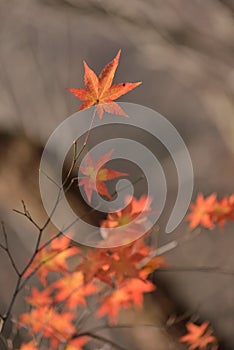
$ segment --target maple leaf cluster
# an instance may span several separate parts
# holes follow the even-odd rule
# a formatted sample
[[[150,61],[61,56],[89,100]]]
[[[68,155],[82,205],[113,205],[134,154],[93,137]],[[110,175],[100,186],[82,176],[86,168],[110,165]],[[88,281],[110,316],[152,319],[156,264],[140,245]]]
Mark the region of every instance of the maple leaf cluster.
[[[34,273],[36,271],[39,279],[41,283],[45,286],[47,285],[47,276],[49,272],[64,272],[68,271],[67,259],[72,256],[78,253],[79,249],[77,247],[71,246],[71,240],[65,236],[61,236],[63,237],[53,239],[50,245],[42,245],[41,249],[37,253],[33,259],[32,263],[29,266],[25,272],[24,276],[27,277]]]
[[[100,224],[100,235],[102,240],[106,242],[108,247],[117,245],[119,248],[102,248],[90,249],[85,252],[72,245],[70,239],[64,236],[56,236],[48,242],[44,244],[36,251],[23,276],[25,280],[36,274],[43,287],[39,288],[34,287],[26,298],[31,310],[19,316],[19,325],[27,329],[32,339],[26,344],[22,344],[21,350],[34,350],[38,348],[39,344],[51,350],[56,349],[62,344],[65,350],[80,350],[91,339],[80,332],[78,321],[83,309],[87,309],[90,296],[95,306],[94,314],[97,318],[106,317],[110,323],[116,323],[120,311],[131,307],[142,308],[144,293],[153,291],[156,287],[147,279],[150,273],[159,268],[166,265],[163,256],[154,256],[151,248],[146,245],[143,238],[137,240],[135,234],[146,225],[152,199],[144,195],[140,198],[126,198],[126,204],[125,208],[109,214]],[[84,102],[78,110],[85,109],[95,105],[95,111],[101,120],[105,112],[126,116],[128,116],[114,100],[138,86],[142,82],[112,84],[115,72],[117,68],[120,56],[120,50],[116,56],[102,71],[98,77],[84,61],[85,72],[84,77],[85,89],[71,88],[67,89]],[[111,201],[112,197],[106,185],[107,181],[129,175],[106,166],[114,150],[110,151],[97,160],[93,160],[88,152],[84,163],[79,168],[78,186],[83,187],[90,204],[94,191]],[[105,234],[107,229],[111,230],[111,234]],[[129,224],[128,229],[124,227]],[[70,259],[73,263],[69,264]]]
[[[199,326],[189,321],[186,325],[187,330],[187,334],[180,338],[180,342],[183,342],[187,343],[188,347],[189,350],[196,350],[194,349],[205,350],[209,349],[212,350],[216,350],[218,349],[217,340],[212,334],[212,330],[207,326],[209,326],[209,322],[205,322],[203,323]]]
[[[189,221],[190,228],[193,229],[200,225],[206,228],[211,229],[215,228],[215,224],[217,224],[221,227],[225,227],[224,226],[227,220],[234,221],[234,194],[222,198],[218,201],[216,193],[212,194],[206,198],[204,198],[203,194],[199,193],[197,197],[196,202],[190,205],[190,212],[187,216],[187,220]]]
[[[116,323],[120,310],[132,307],[142,307],[144,293],[153,291],[157,287],[147,280],[148,275],[156,269],[166,265],[163,256],[152,256],[152,249],[144,243],[143,238],[131,244],[113,249],[90,249],[85,253],[76,247],[72,247],[69,238],[63,236],[53,239],[51,244],[42,248],[38,253],[29,269],[25,273],[24,278],[35,272],[42,284],[43,289],[34,287],[25,299],[30,306],[30,311],[19,316],[19,325],[26,327],[29,333],[34,338],[30,342],[21,346],[20,350],[33,350],[38,348],[39,339],[49,342],[49,350],[58,349],[59,344],[64,344],[66,350],[72,350],[83,349],[83,345],[87,343],[90,339],[79,334],[79,328],[76,323],[83,309],[87,307],[89,296],[95,297],[97,319],[106,315],[110,323]],[[72,256],[73,263],[73,267],[69,266],[69,260]]]
[[[150,223],[149,219],[149,215],[153,213],[151,209],[152,198],[143,194],[139,199],[129,196],[125,196],[125,206],[123,209],[117,210],[107,215],[106,219],[100,222],[100,234],[103,239],[101,242],[102,247],[109,246],[118,246],[128,244],[139,238],[143,234],[147,231],[147,224]],[[106,163],[109,161],[110,157],[114,150],[113,149],[95,161],[94,161],[88,152],[83,165],[78,167],[82,176],[78,178],[78,186],[83,187],[89,203],[91,203],[93,193],[95,192],[110,200],[114,197],[109,192],[105,182],[124,176],[128,176],[128,174],[106,167]]]
[[[64,350],[82,350],[87,343],[92,340],[91,334],[82,333],[79,321],[82,317],[83,311],[88,309],[90,299],[92,299],[92,316],[98,318],[105,318],[111,325],[116,323],[121,310],[131,308],[142,308],[144,293],[151,292],[157,288],[147,279],[152,272],[167,265],[163,256],[155,256],[151,247],[147,245],[141,233],[148,232],[148,218],[153,212],[151,208],[152,198],[143,194],[140,198],[126,196],[124,208],[108,214],[100,223],[101,248],[83,250],[73,246],[70,239],[62,235],[56,236],[48,242],[43,244],[37,250],[22,277],[26,280],[36,274],[43,287],[38,288],[34,287],[26,298],[31,310],[19,316],[19,326],[27,329],[30,339],[28,343],[22,344],[20,350],[35,350],[42,346],[46,349],[55,350],[62,345]],[[101,120],[105,112],[127,117],[126,113],[114,100],[138,86],[141,82],[112,84],[119,61],[121,50],[104,68],[98,77],[84,60],[84,80],[85,88],[67,88],[70,92],[82,101],[79,111],[95,106],[93,117],[97,114]],[[90,204],[95,192],[109,200],[113,199],[108,189],[107,182],[128,175],[105,165],[110,161],[113,149],[95,161],[88,152],[84,162],[79,168],[79,176],[77,185],[83,188]],[[206,228],[213,229],[217,223],[222,228],[228,220],[234,221],[234,194],[218,200],[216,194],[212,194],[206,198],[200,193],[197,197],[196,202],[190,205],[190,212],[187,217],[191,230],[200,225]],[[187,332],[179,341],[187,344],[188,350],[218,350],[217,340],[213,335],[207,321],[199,326],[189,321],[186,326]],[[85,142],[86,146],[89,135],[89,131]]]

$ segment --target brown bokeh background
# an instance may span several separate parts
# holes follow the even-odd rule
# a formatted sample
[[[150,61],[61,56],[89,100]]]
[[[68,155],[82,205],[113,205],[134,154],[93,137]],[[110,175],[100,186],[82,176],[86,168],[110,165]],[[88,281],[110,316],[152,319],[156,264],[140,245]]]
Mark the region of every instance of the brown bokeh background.
[[[137,103],[157,110],[175,126],[187,144],[193,163],[195,177],[194,196],[200,191],[206,194],[217,192],[219,196],[233,192],[234,148],[234,25],[233,20],[234,4],[232,0],[93,0],[0,0],[0,82],[1,86],[0,103],[0,195],[1,199],[0,208],[1,219],[5,221],[12,249],[19,264],[23,264],[32,247],[34,239],[34,230],[25,219],[12,212],[12,208],[20,208],[20,200],[24,199],[33,216],[41,223],[45,216],[40,200],[38,185],[38,170],[41,150],[45,142],[57,125],[77,109],[79,102],[66,91],[64,87],[83,87],[83,59],[98,73],[114,56],[119,48],[123,50],[115,81],[143,81],[143,85],[119,100]],[[155,276],[157,282],[180,311],[190,311],[200,317],[200,321],[210,319],[223,349],[233,349],[234,343],[233,331],[234,317],[234,284],[233,275],[195,271],[164,272]],[[166,254],[171,265],[188,268],[207,266],[234,269],[233,249],[234,245],[233,225],[227,225],[225,230],[204,231],[190,234],[186,223],[182,223],[172,235],[166,235],[163,230],[170,213],[169,209],[162,214],[158,239],[160,245],[175,240],[179,246]],[[131,337],[135,349],[175,349],[174,336],[160,341],[160,332],[145,329],[134,332],[128,331],[127,338]],[[13,273],[5,256],[1,254],[1,298],[0,305],[3,310],[15,282]],[[166,209],[171,208],[176,196],[176,172],[169,156],[162,151],[160,160],[165,170],[169,189]],[[154,296],[155,306],[147,306],[143,317],[149,320],[160,318],[162,311],[151,311],[165,308],[163,301]],[[22,309],[22,301],[17,308]]]

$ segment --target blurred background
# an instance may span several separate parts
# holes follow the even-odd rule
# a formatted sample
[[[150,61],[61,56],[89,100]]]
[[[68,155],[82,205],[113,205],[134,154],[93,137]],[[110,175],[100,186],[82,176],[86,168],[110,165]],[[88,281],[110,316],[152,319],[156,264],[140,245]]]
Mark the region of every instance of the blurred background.
[[[188,147],[193,163],[195,179],[194,196],[200,191],[207,195],[215,191],[220,196],[233,193],[234,151],[234,0],[117,0],[0,0],[0,170],[0,215],[6,226],[12,250],[19,265],[24,263],[35,239],[33,227],[23,218],[13,212],[12,208],[21,209],[21,199],[25,201],[33,217],[40,223],[46,218],[40,199],[38,183],[38,173],[40,157],[45,142],[56,127],[79,107],[79,102],[65,88],[83,86],[83,59],[98,73],[122,48],[122,54],[114,82],[143,81],[140,87],[119,100],[138,103],[156,110],[164,116],[176,127]],[[177,309],[181,312],[190,312],[197,315],[200,320],[210,320],[220,341],[220,349],[234,349],[233,329],[234,319],[234,275],[193,271],[193,267],[224,267],[234,271],[233,249],[234,245],[233,226],[228,224],[223,231],[219,230],[189,233],[187,223],[183,222],[172,234],[166,235],[163,230],[170,214],[170,209],[164,211],[159,223],[158,241],[160,246],[173,240],[178,242],[177,247],[166,254],[171,266],[184,267],[191,271],[175,271],[155,274],[156,283],[159,287],[161,297],[153,296],[147,301],[146,311],[138,317],[148,320],[165,318]],[[174,340],[176,336],[145,329],[132,332],[128,331],[127,338],[131,338],[131,349],[161,349],[178,348]],[[9,300],[10,290],[14,289],[15,275],[3,252],[0,256],[1,294],[0,306],[3,311]],[[171,208],[175,200],[177,191],[177,177],[170,156],[162,151],[160,160],[165,170],[169,188],[166,208]],[[18,308],[22,309],[22,301]]]

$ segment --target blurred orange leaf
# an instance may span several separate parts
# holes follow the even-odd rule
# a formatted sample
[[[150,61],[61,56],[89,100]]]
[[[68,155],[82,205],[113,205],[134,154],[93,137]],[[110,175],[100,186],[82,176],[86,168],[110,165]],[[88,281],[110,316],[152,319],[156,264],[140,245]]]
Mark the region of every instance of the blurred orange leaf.
[[[180,338],[180,342],[184,342],[188,343],[189,347],[188,348],[189,350],[193,350],[197,349],[204,350],[208,349],[209,345],[213,345],[209,349],[213,349],[214,350],[218,349],[217,344],[217,340],[212,334],[212,330],[208,328],[209,322],[205,322],[201,325],[200,326],[193,324],[195,323],[188,322],[186,326],[188,333],[182,337]]]
[[[52,289],[56,289],[55,300],[58,302],[66,301],[66,305],[71,309],[75,309],[79,305],[86,306],[86,296],[90,295],[95,294],[98,290],[97,286],[91,282],[84,285],[84,277],[81,271],[75,272],[66,274],[57,281],[52,284]]]
[[[38,251],[33,261],[25,272],[24,277],[26,277],[35,272],[36,272],[39,279],[44,286],[48,283],[46,280],[47,276],[50,271],[57,272],[67,271],[68,268],[67,263],[67,259],[72,256],[78,253],[79,249],[76,247],[70,247],[71,240],[65,236],[61,236],[63,237],[56,238],[51,242],[50,247],[46,246],[42,249]]]
[[[191,212],[187,215],[187,219],[190,223],[190,228],[193,229],[197,227],[200,224],[205,227],[211,229],[213,228],[213,223],[211,219],[210,213],[214,210],[214,207],[216,199],[216,194],[213,194],[206,198],[204,198],[203,194],[199,193],[197,197],[196,202],[191,204],[190,207]]]
[[[193,229],[200,225],[206,228],[213,229],[216,223],[221,227],[223,227],[227,220],[234,221],[234,196],[233,194],[229,196],[224,197],[220,200],[217,199],[216,194],[212,194],[206,198],[204,198],[203,194],[199,193],[197,197],[196,202],[190,205],[190,212],[187,216],[187,219],[190,223],[190,228]]]
[[[84,349],[83,346],[84,345],[89,341],[88,337],[87,337],[81,336],[83,337],[79,337],[75,339],[70,340],[66,346],[65,346],[64,350],[82,350]]]
[[[132,197],[126,196],[126,207],[122,209],[112,213],[108,213],[106,220],[102,220],[100,224],[100,232],[106,243],[115,245],[128,244],[133,241],[137,239],[140,231],[145,230],[144,224],[148,222],[149,214],[153,214],[150,208],[152,200],[153,198],[143,195],[139,199]],[[131,200],[129,204],[129,199]]]
[[[20,315],[19,321],[29,328],[35,335],[39,333],[44,337],[50,339],[51,344],[51,348],[56,348],[62,342],[66,341],[75,331],[75,327],[72,322],[73,322],[74,315],[70,312],[69,313],[65,312],[61,314],[57,312],[52,308],[48,306],[42,306],[44,307],[33,308],[30,312]]]
[[[140,272],[140,276],[143,278],[147,278],[149,274],[158,269],[162,267],[167,267],[168,265],[166,262],[165,257],[163,256],[155,256],[146,263],[143,267]]]
[[[80,166],[79,168],[80,172],[84,175],[78,182],[78,186],[84,186],[84,190],[87,196],[89,202],[91,202],[92,196],[93,191],[97,191],[101,195],[106,197],[110,200],[112,198],[108,191],[107,187],[104,182],[110,180],[120,177],[124,176],[128,176],[128,174],[124,173],[108,168],[104,168],[104,166],[109,160],[113,151],[112,150],[100,158],[96,161],[93,161],[90,155],[88,153],[85,160],[85,167]]]
[[[118,314],[121,309],[135,306],[136,307],[141,307],[143,303],[143,294],[147,292],[153,291],[156,287],[152,283],[148,281],[143,281],[137,278],[132,278],[132,279],[125,281],[122,286],[115,290],[103,301],[101,306],[97,312],[97,316],[101,317],[107,314],[111,323],[116,323]]]
[[[31,291],[31,294],[25,298],[28,303],[32,306],[36,306],[36,307],[49,305],[52,301],[52,300],[50,296],[51,292],[49,288],[39,291],[37,288],[33,287]]]
[[[25,343],[21,345],[20,350],[38,350],[38,348],[35,343],[34,341],[30,341],[29,343]]]

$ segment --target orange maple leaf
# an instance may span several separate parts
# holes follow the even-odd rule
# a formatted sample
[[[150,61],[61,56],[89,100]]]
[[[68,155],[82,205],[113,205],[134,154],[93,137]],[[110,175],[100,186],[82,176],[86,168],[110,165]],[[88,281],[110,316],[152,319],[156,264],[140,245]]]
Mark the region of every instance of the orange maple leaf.
[[[66,346],[65,346],[64,350],[83,350],[83,345],[84,345],[89,341],[88,337],[81,336],[83,337],[79,337],[75,339],[70,340]]]
[[[140,308],[143,303],[143,294],[155,290],[155,286],[151,282],[147,281],[143,281],[136,278],[131,279],[126,281],[118,289],[114,290],[112,294],[105,298],[97,312],[97,317],[101,317],[107,314],[111,323],[116,323],[118,314],[120,310],[124,308],[126,309],[131,307],[135,307]]]
[[[144,223],[147,223],[148,219],[148,214],[152,214],[150,207],[152,200],[152,198],[143,195],[138,199],[133,197],[130,203],[129,202],[129,196],[126,197],[126,203],[129,203],[126,207],[113,213],[109,213],[106,220],[102,220],[100,224],[100,231],[102,236],[105,240],[105,243],[116,245],[125,244],[129,244],[131,241],[136,240],[138,233],[142,231]],[[111,234],[107,235],[108,230],[111,229]]]
[[[135,242],[132,244],[120,247],[113,249],[109,257],[109,263],[105,264],[107,265],[106,271],[115,281],[115,286],[117,286],[121,283],[128,278],[128,279],[133,278],[137,278],[146,279],[147,276],[140,265],[145,260],[146,254],[146,250],[149,255],[149,251],[142,241],[141,244]],[[150,273],[155,269],[152,267],[159,268],[161,261],[157,260],[157,265],[152,263],[151,269]]]
[[[212,229],[216,223],[222,228],[225,224],[227,220],[234,221],[234,195],[224,197],[220,200],[216,199],[216,194],[212,194],[205,199],[201,193],[199,193],[196,202],[191,204],[190,207],[191,212],[187,216],[187,220],[190,221],[190,228],[192,229],[198,226],[199,224],[204,227]]]
[[[150,274],[154,271],[162,267],[167,267],[168,265],[166,262],[166,261],[164,256],[156,256],[152,258],[141,268],[140,273],[141,278],[142,278],[146,279],[149,275]]]
[[[74,334],[76,329],[73,323],[74,315],[70,312],[64,312],[61,314],[56,311],[51,307],[45,306],[41,306],[43,307],[33,308],[30,312],[20,315],[19,321],[26,326],[31,330],[33,334],[39,334],[44,337],[50,339],[50,349],[57,349],[59,344],[67,340]]]
[[[231,197],[223,197],[221,200],[217,201],[216,202],[213,211],[211,215],[212,216],[212,220],[217,223],[220,227],[223,227],[225,224],[227,220],[229,220],[233,221],[234,219],[234,195],[229,196]]]
[[[114,150],[112,150],[100,158],[96,161],[93,161],[90,155],[88,153],[85,160],[85,167],[80,166],[79,169],[80,171],[85,177],[78,181],[78,186],[84,186],[84,190],[87,196],[89,202],[91,202],[92,196],[93,191],[97,191],[101,195],[106,197],[110,200],[112,198],[108,191],[107,187],[104,182],[110,180],[120,177],[124,176],[128,176],[128,174],[124,173],[108,168],[104,168],[104,166],[109,160]]]
[[[200,224],[205,227],[211,229],[214,227],[211,216],[212,211],[213,212],[216,201],[216,194],[211,194],[208,198],[204,198],[203,194],[199,193],[197,197],[196,202],[191,204],[190,207],[191,212],[187,215],[187,219],[190,223],[190,228],[193,229],[197,227]]]
[[[70,92],[82,101],[84,101],[78,110],[83,110],[92,106],[96,104],[96,108],[99,118],[101,119],[103,115],[104,111],[115,114],[126,116],[126,114],[117,103],[113,102],[115,100],[124,94],[125,94],[141,84],[141,82],[131,83],[121,83],[111,86],[114,78],[115,72],[117,68],[120,56],[121,50],[119,50],[115,58],[111,62],[107,64],[98,77],[96,75],[89,67],[84,60],[84,67],[85,71],[84,78],[84,82],[87,89],[73,88],[67,88]]]
[[[134,255],[128,254],[129,253],[125,250],[126,251],[120,251],[113,254],[112,254],[109,265],[107,271],[112,278],[115,282],[115,286],[117,287],[121,282],[127,278],[131,278],[135,277],[136,279],[139,275],[139,272],[137,268],[137,262],[140,260],[139,257],[135,258]]]
[[[96,278],[105,283],[111,286],[112,286],[111,277],[109,271],[110,259],[110,255],[108,251],[108,250],[101,249],[103,250],[98,249],[100,250],[89,250],[86,257],[84,257],[83,261],[77,266],[76,270],[78,271],[82,271],[82,272],[84,276],[84,280],[87,284],[87,282],[91,282],[94,278]]]
[[[188,349],[191,350],[199,349],[202,350],[206,350],[208,346],[208,345],[212,344],[212,349],[214,350],[218,349],[217,344],[217,340],[212,334],[212,330],[208,328],[209,322],[205,322],[201,325],[200,326],[193,324],[195,323],[188,322],[186,325],[188,332],[187,334],[180,338],[180,342],[184,342],[188,343],[189,347]]]
[[[40,292],[37,288],[33,287],[31,291],[31,294],[25,298],[28,303],[32,306],[38,307],[39,306],[45,306],[51,304],[52,300],[50,296],[51,292],[50,288],[45,289],[41,291]]]
[[[138,277],[145,280],[151,271],[166,265],[164,257],[160,256],[152,258],[148,258],[152,252],[151,248],[145,245],[143,239],[139,239],[133,243],[123,246],[111,249],[93,250],[88,251],[87,256],[83,258],[83,260],[76,268],[77,271],[82,271],[86,283],[93,280],[93,278],[97,279],[112,287],[113,287],[113,280],[115,286],[119,286],[124,280]]]
[[[52,289],[56,289],[55,300],[58,302],[66,301],[66,305],[71,309],[75,309],[79,305],[86,306],[86,296],[95,294],[98,290],[97,286],[91,282],[84,285],[84,277],[81,271],[75,272],[66,274],[57,281],[52,284]]]
[[[61,236],[63,237],[56,238],[51,242],[50,246],[46,246],[42,249],[36,254],[34,259],[28,268],[25,272],[24,277],[26,277],[32,273],[36,272],[39,279],[44,286],[47,284],[47,279],[46,281],[47,276],[50,271],[57,272],[67,271],[68,268],[67,263],[67,259],[72,256],[78,253],[79,249],[76,247],[70,247],[71,240],[65,236]]]
[[[38,348],[35,343],[34,341],[30,341],[29,343],[25,343],[21,345],[20,350],[38,350]]]

